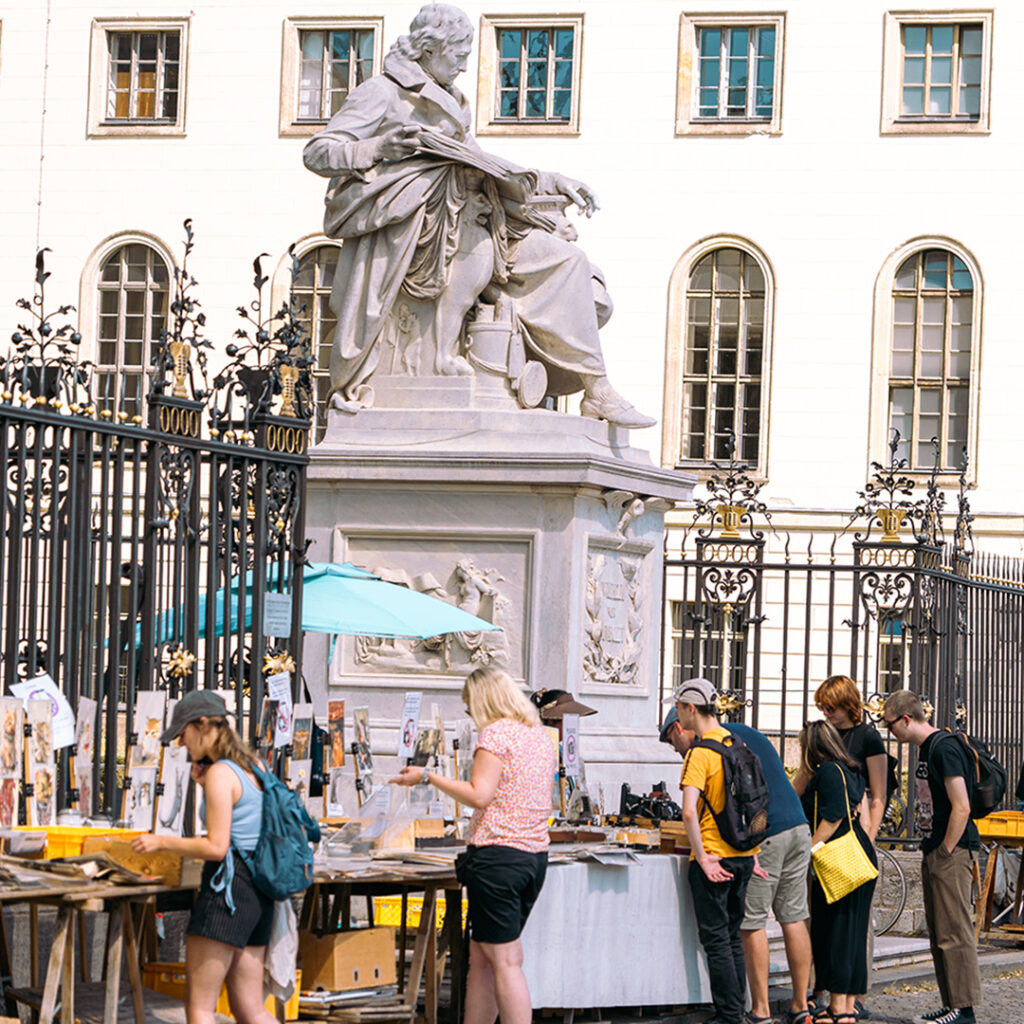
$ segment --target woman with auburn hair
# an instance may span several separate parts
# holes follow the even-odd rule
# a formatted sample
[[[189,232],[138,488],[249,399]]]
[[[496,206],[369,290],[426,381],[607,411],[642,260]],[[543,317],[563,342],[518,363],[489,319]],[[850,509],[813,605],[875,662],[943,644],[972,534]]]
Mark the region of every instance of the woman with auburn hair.
[[[829,1004],[817,1009],[812,1019],[820,1024],[856,1024],[859,1016],[855,1007],[856,995],[866,992],[868,975],[867,938],[875,879],[866,883],[830,905],[817,878],[812,872],[810,899],[810,926],[816,993],[828,990]],[[852,829],[872,864],[877,864],[873,846],[859,820],[852,812],[863,797],[864,781],[835,728],[826,721],[814,721],[806,724],[800,735],[801,767],[809,780],[802,795],[802,804],[812,828],[812,845],[838,838]]]
[[[244,1024],[275,1024],[276,1018],[265,1009],[263,991],[264,953],[270,935],[274,902],[255,887],[249,870],[237,851],[251,852],[258,844],[262,815],[263,792],[255,774],[256,758],[231,726],[223,698],[209,690],[196,690],[185,695],[174,707],[170,724],[160,738],[165,745],[175,740],[188,749],[192,777],[203,791],[202,815],[208,831],[205,837],[186,837],[145,834],[131,841],[136,853],[165,850],[205,860],[201,885],[186,931],[186,1017],[188,1024],[212,1024],[221,988],[226,984],[233,1016]]]
[[[884,743],[878,731],[870,721],[865,720],[863,702],[857,685],[849,676],[833,675],[824,680],[815,691],[815,704],[824,717],[837,731],[847,751],[857,764],[857,769],[863,776],[868,800],[860,809],[862,826],[872,842],[876,839],[886,809],[888,757]],[[792,782],[798,793],[802,793],[808,778],[802,766]]]
[[[448,779],[424,767],[406,766],[392,782],[410,786],[425,781],[474,810],[467,834],[467,850],[457,862],[457,875],[468,892],[470,934],[470,963],[466,981],[465,1024],[492,1024],[500,1014],[502,1024],[531,1024],[532,1007],[522,966],[521,932],[543,884],[546,871],[552,784],[557,764],[557,749],[540,721],[538,711],[506,672],[487,666],[469,674],[461,695],[479,732],[470,782]]]

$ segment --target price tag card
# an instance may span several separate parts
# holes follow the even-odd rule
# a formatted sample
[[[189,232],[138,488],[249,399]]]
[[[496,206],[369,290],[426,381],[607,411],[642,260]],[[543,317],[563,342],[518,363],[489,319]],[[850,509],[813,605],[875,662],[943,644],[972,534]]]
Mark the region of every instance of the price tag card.
[[[405,696],[397,754],[399,758],[411,758],[415,749],[418,720],[423,696],[422,692],[408,692]]]

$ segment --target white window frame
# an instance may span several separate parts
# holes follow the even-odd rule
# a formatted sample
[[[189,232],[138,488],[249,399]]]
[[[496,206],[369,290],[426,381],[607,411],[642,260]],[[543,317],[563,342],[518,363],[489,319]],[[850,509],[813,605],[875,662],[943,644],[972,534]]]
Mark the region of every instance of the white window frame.
[[[578,136],[580,132],[580,119],[584,26],[584,14],[505,15],[485,15],[480,18],[478,85],[476,119],[476,135],[563,136]],[[497,30],[502,29],[552,29],[570,28],[574,30],[574,51],[570,118],[565,122],[550,122],[537,119],[510,120],[499,118],[499,57],[497,45]]]
[[[382,66],[382,47],[384,19],[378,16],[361,17],[291,17],[284,19],[283,26],[279,121],[279,136],[284,137],[309,137],[317,133],[327,124],[327,120],[317,120],[299,119],[299,95],[301,59],[300,34],[305,31],[338,31],[367,30],[374,32],[373,75],[380,74]]]
[[[757,482],[767,480],[769,460],[769,437],[776,277],[773,266],[763,251],[749,239],[733,235],[717,235],[705,238],[691,246],[679,259],[670,277],[666,347],[665,380],[662,425],[662,463],[665,467],[683,469],[703,477],[714,471],[710,460],[698,461],[683,457],[681,441],[685,395],[684,379],[688,284],[694,266],[705,256],[719,248],[736,248],[755,260],[762,271],[765,285],[761,375],[761,399],[757,461],[750,474]]]
[[[949,10],[889,11],[884,15],[881,135],[988,135],[990,131],[992,47],[994,14],[993,9],[959,9]],[[903,65],[903,27],[910,26],[959,25],[980,24],[982,28],[982,70],[978,119],[972,120],[944,115],[915,115],[905,118],[901,112]]]
[[[88,137],[160,136],[183,137],[186,133],[186,111],[188,96],[189,33],[191,18],[97,18],[92,20],[90,40],[90,69],[88,107]],[[109,33],[145,33],[150,32],[179,32],[179,75],[177,111],[174,121],[113,120],[107,117],[109,56],[108,37]]]
[[[698,135],[779,135],[782,131],[782,116],[785,55],[785,13],[753,11],[733,14],[685,12],[680,16],[679,35],[675,134],[679,136]],[[775,57],[773,83],[773,105],[771,118],[745,118],[735,117],[710,118],[699,116],[699,33],[700,29],[765,28],[775,28]]]
[[[968,483],[976,483],[978,478],[978,424],[980,404],[980,372],[983,338],[984,282],[978,261],[968,249],[956,240],[943,236],[919,236],[908,241],[893,251],[884,261],[876,279],[874,297],[867,473],[870,477],[872,462],[889,463],[889,410],[890,368],[894,305],[893,293],[896,273],[907,259],[925,250],[947,250],[964,262],[971,274],[974,288],[971,342],[971,366],[968,387],[969,398],[967,443],[968,459]],[[938,473],[936,478],[939,486],[956,487],[959,481],[958,472],[946,471]],[[931,475],[931,467],[903,471],[908,475],[923,480]]]

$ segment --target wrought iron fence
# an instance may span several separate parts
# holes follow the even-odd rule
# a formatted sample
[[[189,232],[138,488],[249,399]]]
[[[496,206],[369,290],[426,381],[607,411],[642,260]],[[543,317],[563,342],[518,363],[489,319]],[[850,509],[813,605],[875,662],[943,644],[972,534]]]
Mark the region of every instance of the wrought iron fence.
[[[877,464],[845,526],[828,535],[777,531],[757,485],[736,460],[717,466],[678,549],[665,555],[665,592],[668,605],[661,696],[678,681],[694,674],[708,677],[731,698],[730,720],[745,721],[773,737],[790,764],[796,764],[795,738],[812,709],[814,691],[824,678],[842,672],[858,682],[870,714],[879,721],[884,696],[898,689],[913,689],[932,707],[936,726],[961,727],[987,742],[1011,775],[1008,800],[1017,781],[1024,744],[1024,562],[974,552],[966,469],[962,464],[953,538],[946,540],[942,524],[946,497],[932,476],[924,489],[904,473],[895,436],[888,465]],[[914,786],[909,784],[888,825],[896,834],[913,835]],[[917,753],[885,737],[906,779],[913,779]]]
[[[47,310],[44,250],[37,255],[34,297],[18,302],[22,315],[8,355],[0,359],[0,464],[4,466],[6,497],[0,508],[0,666],[5,686],[47,672],[74,705],[83,696],[99,701],[93,789],[104,811],[119,815],[121,774],[135,697],[140,690],[165,689],[172,698],[197,687],[233,689],[242,733],[254,738],[266,671],[290,668],[297,688],[301,669],[301,613],[306,451],[310,420],[310,358],[293,298],[271,316],[262,306],[266,278],[254,262],[256,299],[238,310],[244,322],[220,372],[209,380],[210,343],[188,264],[194,241],[187,220],[184,259],[176,271],[170,322],[156,341],[144,409],[129,395],[97,409],[92,364],[78,356],[82,337],[70,320],[71,305]],[[57,807],[67,806],[71,797],[67,749],[63,750]]]

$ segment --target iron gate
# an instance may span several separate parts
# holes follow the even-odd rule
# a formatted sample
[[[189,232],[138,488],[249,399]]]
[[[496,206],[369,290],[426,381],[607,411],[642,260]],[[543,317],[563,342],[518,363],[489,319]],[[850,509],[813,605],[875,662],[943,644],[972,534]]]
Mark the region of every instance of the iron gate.
[[[705,675],[726,694],[730,719],[746,722],[772,736],[789,765],[795,764],[795,737],[810,713],[815,689],[829,675],[843,673],[858,682],[871,715],[879,721],[885,695],[902,687],[918,692],[931,707],[935,726],[962,727],[987,742],[1010,774],[1009,801],[1017,781],[1024,742],[1024,562],[974,552],[965,463],[962,463],[953,538],[943,536],[944,494],[937,485],[935,472],[924,490],[903,472],[896,437],[890,447],[889,465],[873,464],[874,473],[843,528],[827,536],[776,531],[771,510],[758,498],[759,487],[735,460],[717,467],[676,552],[668,552],[665,561],[666,627],[661,696],[690,675]],[[906,777],[916,766],[916,753],[887,739]],[[912,813],[889,821],[894,831],[913,834]],[[903,796],[912,811],[914,796],[912,785]]]
[[[220,371],[210,380],[205,322],[188,264],[194,238],[187,220],[185,254],[175,278],[167,323],[156,342],[144,404],[124,392],[98,400],[93,365],[77,355],[82,337],[68,319],[72,306],[46,309],[44,251],[37,256],[34,297],[18,302],[22,315],[8,356],[0,360],[0,458],[7,491],[0,509],[0,669],[5,686],[47,672],[74,706],[83,695],[99,702],[93,788],[102,809],[118,816],[126,742],[137,691],[164,688],[172,698],[196,687],[234,689],[240,732],[254,739],[266,674],[288,668],[297,688],[301,665],[301,610],[306,452],[310,420],[310,357],[293,297],[273,316],[263,309],[264,277],[256,260],[256,299],[238,310],[243,320]],[[57,808],[68,806],[71,795],[66,748],[58,765]],[[264,628],[269,608],[277,612],[276,625]]]

